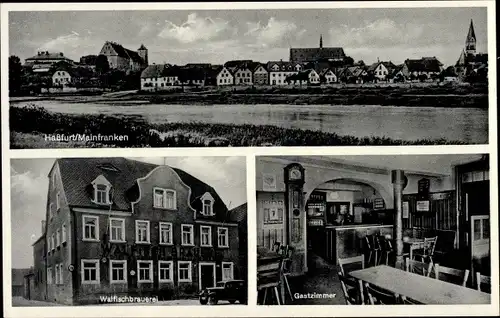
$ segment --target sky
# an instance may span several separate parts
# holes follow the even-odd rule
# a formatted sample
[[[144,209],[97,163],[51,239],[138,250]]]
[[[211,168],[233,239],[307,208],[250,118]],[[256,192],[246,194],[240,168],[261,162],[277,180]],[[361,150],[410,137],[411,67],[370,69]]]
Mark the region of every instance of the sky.
[[[33,265],[33,251],[31,245],[41,236],[41,221],[45,219],[45,211],[49,181],[47,177],[55,159],[12,159],[11,164],[11,202],[12,268],[28,268]],[[230,210],[246,202],[246,162],[245,157],[167,157],[165,158],[129,158],[136,160],[158,164],[164,164],[184,170],[213,187],[221,197]]]
[[[479,52],[487,52],[487,15],[486,8],[414,8],[314,9],[244,10],[210,10],[190,11],[186,10],[138,11],[73,11],[9,12],[9,32],[10,54],[19,56],[23,60],[41,50],[62,52],[70,58],[78,61],[82,55],[98,54],[106,40],[115,41],[134,51],[143,43],[148,49],[150,65],[163,63],[180,64],[201,62],[222,64],[230,59],[251,59],[263,62],[273,60],[289,60],[289,47],[318,47],[320,33],[323,37],[324,47],[343,47],[346,54],[357,60],[362,60],[369,64],[379,60],[401,63],[407,58],[419,58],[425,56],[436,56],[447,66],[455,63],[464,47],[470,20],[473,19]]]

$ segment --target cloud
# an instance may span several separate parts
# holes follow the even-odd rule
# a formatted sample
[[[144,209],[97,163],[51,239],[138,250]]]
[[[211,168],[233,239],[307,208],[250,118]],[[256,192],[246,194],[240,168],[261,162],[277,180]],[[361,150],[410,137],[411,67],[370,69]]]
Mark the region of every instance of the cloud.
[[[297,31],[297,27],[295,23],[289,21],[283,20],[278,20],[274,17],[271,17],[268,21],[266,25],[261,25],[261,22],[247,22],[247,32],[244,34],[247,36],[252,36],[256,43],[263,45],[261,46],[277,45],[281,44],[288,40],[293,36],[295,38],[299,35],[304,35],[305,30]]]
[[[187,44],[199,41],[206,41],[211,40],[228,32],[234,32],[234,29],[230,26],[229,22],[222,19],[213,19],[209,17],[204,18],[198,16],[195,12],[188,15],[186,22],[178,25],[168,20],[165,21],[166,25],[165,26],[158,35],[160,38],[169,39],[174,39],[181,43]]]
[[[37,43],[35,46],[37,51],[62,52],[68,57],[74,59],[79,59],[81,56],[89,54],[98,54],[104,42],[97,38],[95,38],[90,30],[86,30],[85,35],[81,35],[79,32],[72,31],[68,34],[63,35]]]
[[[399,46],[402,44],[414,44],[422,35],[424,31],[423,26],[411,23],[399,24],[388,18],[383,18],[373,21],[365,21],[364,25],[356,28],[350,28],[344,24],[343,26],[329,29],[329,33],[332,43],[337,43],[341,46],[367,46],[386,45]]]

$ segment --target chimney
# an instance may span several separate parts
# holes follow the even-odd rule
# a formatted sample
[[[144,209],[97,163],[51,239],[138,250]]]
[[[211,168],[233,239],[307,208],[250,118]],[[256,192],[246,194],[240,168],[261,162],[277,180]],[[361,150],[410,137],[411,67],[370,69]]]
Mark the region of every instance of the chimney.
[[[46,222],[47,221],[43,220],[41,222],[41,232],[42,234],[45,233]]]

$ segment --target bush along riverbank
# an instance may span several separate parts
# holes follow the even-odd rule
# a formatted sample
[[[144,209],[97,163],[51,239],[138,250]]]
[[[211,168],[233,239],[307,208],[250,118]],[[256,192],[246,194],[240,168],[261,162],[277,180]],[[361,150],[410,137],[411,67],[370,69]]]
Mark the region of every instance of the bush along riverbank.
[[[368,137],[360,138],[352,136],[341,136],[337,134],[310,130],[290,129],[267,125],[260,126],[254,125],[212,124],[194,122],[188,123],[176,123],[154,124],[149,123],[141,116],[80,115],[71,115],[50,112],[41,107],[34,105],[22,107],[10,107],[11,149],[32,148],[97,147],[196,147],[261,146],[299,146],[374,145],[425,145],[448,144],[463,144],[462,142],[440,139],[432,140],[428,139],[411,141],[399,140],[383,137]],[[88,136],[126,136],[126,139],[121,141],[101,139],[88,141],[76,140],[54,141],[46,136],[69,136],[78,134]]]

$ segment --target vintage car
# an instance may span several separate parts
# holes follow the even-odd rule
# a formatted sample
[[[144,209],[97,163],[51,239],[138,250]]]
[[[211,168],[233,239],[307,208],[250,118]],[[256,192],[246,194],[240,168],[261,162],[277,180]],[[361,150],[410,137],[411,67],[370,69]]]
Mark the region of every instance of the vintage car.
[[[211,305],[215,305],[221,300],[226,300],[233,304],[237,301],[242,304],[246,304],[247,294],[246,282],[242,280],[229,280],[217,282],[215,287],[206,288],[200,292],[199,296],[199,300],[202,305],[209,303]]]

